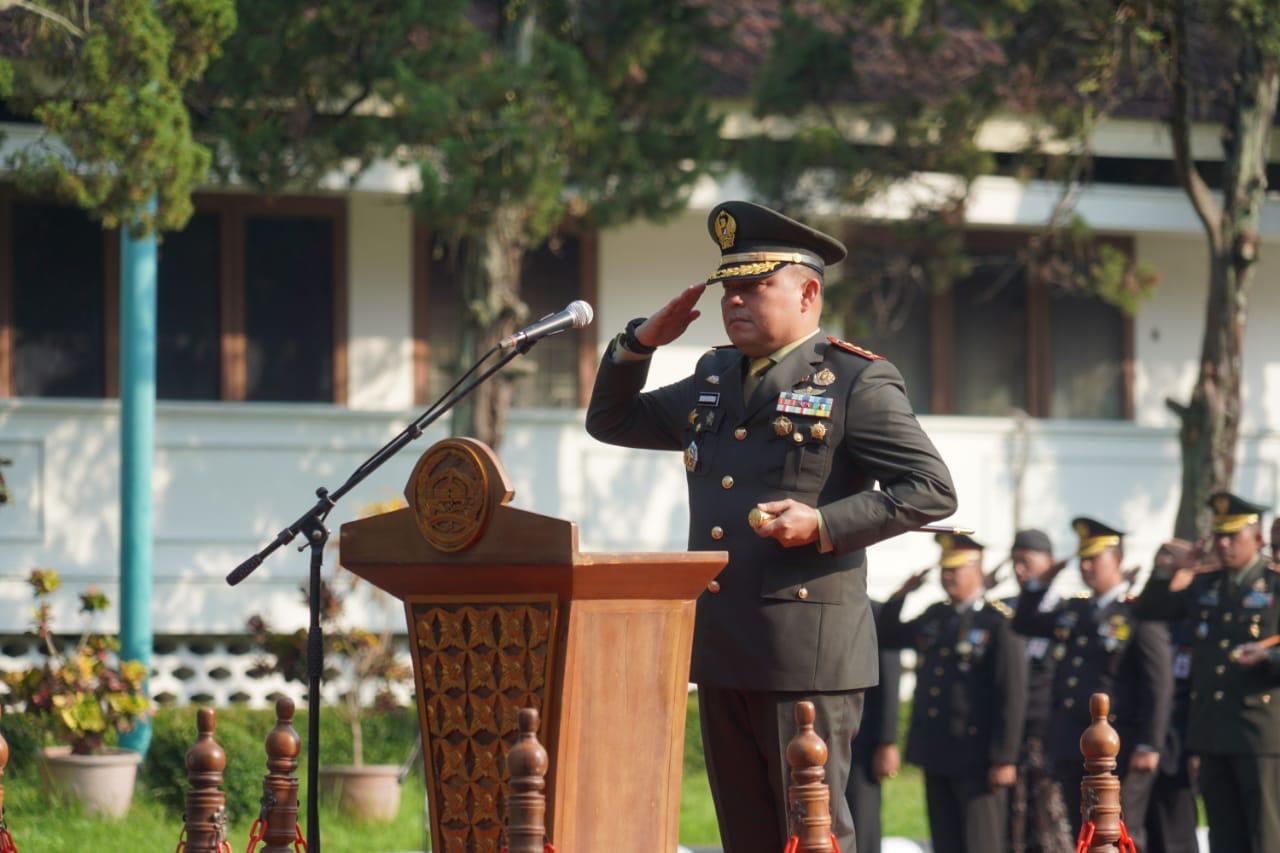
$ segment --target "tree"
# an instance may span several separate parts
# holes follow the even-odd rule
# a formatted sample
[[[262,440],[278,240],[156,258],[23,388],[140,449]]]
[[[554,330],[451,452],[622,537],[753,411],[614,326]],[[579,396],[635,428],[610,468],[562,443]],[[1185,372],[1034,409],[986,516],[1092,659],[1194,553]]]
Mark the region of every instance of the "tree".
[[[755,138],[747,148],[747,170],[766,193],[787,203],[789,187],[859,205],[891,186],[931,173],[951,175],[951,181],[924,181],[936,190],[918,197],[912,217],[897,233],[900,247],[882,263],[893,276],[921,279],[943,289],[969,268],[958,237],[970,188],[977,177],[994,172],[994,163],[977,138],[984,122],[1000,113],[1016,113],[1032,129],[1008,172],[1058,181],[1063,191],[1052,216],[1017,260],[1029,277],[1097,294],[1131,313],[1156,281],[1147,268],[1096,242],[1072,209],[1079,190],[1090,178],[1092,131],[1118,110],[1139,101],[1168,119],[1175,164],[1188,197],[1205,227],[1210,259],[1208,303],[1199,374],[1188,403],[1167,402],[1180,419],[1183,487],[1175,534],[1193,538],[1207,530],[1206,495],[1231,484],[1237,448],[1243,337],[1248,293],[1258,255],[1257,224],[1266,187],[1265,166],[1276,103],[1280,45],[1280,11],[1265,0],[956,0],[945,2],[889,0],[868,4],[835,0],[821,4],[784,4],[774,46],[755,86],[755,108],[760,118],[786,117],[796,127],[779,158],[777,142]],[[1222,122],[1224,146],[1220,201],[1190,156],[1190,123],[1208,118]]]
[[[566,222],[596,227],[640,216],[656,217],[678,210],[717,149],[719,122],[709,108],[705,67],[697,59],[702,46],[713,43],[716,33],[699,4],[682,0],[620,0],[586,3],[552,0],[401,2],[377,0],[320,6],[303,0],[242,4],[240,28],[192,101],[202,126],[226,141],[227,167],[264,191],[309,186],[337,168],[352,177],[380,157],[415,163],[422,182],[411,203],[457,260],[457,279],[464,303],[462,362],[475,359],[525,318],[518,285],[523,257]],[[497,376],[454,416],[454,429],[499,444],[510,397],[509,376]]]
[[[110,3],[44,2],[37,0],[0,0],[0,37],[5,41],[6,55],[0,58],[0,98],[38,120],[43,130],[34,141],[18,148],[5,165],[25,188],[70,199],[108,227],[131,224],[141,233],[182,227],[192,214],[191,193],[205,178],[211,153],[194,138],[182,95],[199,77],[235,24],[233,0],[114,0]]]

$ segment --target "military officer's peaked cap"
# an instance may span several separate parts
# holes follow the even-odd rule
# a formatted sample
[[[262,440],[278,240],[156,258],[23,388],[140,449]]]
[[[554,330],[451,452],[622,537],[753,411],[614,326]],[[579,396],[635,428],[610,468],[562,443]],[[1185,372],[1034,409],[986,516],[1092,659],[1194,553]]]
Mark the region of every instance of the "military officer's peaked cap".
[[[1268,511],[1267,507],[1250,502],[1230,492],[1221,491],[1209,496],[1208,505],[1213,511],[1212,532],[1216,534],[1231,534],[1236,533],[1259,521],[1262,514]]]
[[[936,534],[935,539],[942,549],[939,565],[944,569],[953,569],[965,565],[976,555],[981,555],[984,548],[982,544],[968,535],[947,533]]]
[[[709,233],[722,252],[719,268],[708,277],[707,282],[712,284],[730,280],[754,280],[767,277],[788,264],[796,263],[805,265],[822,274],[827,266],[843,260],[847,253],[846,247],[837,239],[761,205],[743,201],[726,201],[715,206],[710,212],[707,225]]]
[[[1072,520],[1072,526],[1078,537],[1079,541],[1077,552],[1078,557],[1091,557],[1096,556],[1110,547],[1119,547],[1122,543],[1124,532],[1089,517],[1078,517]]]
[[[1052,554],[1052,545],[1049,536],[1040,529],[1023,529],[1016,532],[1011,550],[1024,550]]]

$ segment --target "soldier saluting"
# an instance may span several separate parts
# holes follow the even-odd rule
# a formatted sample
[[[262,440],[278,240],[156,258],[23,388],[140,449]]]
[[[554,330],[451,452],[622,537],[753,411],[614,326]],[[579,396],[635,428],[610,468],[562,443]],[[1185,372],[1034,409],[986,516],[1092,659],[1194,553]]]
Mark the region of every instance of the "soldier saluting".
[[[1090,725],[1089,696],[1099,691],[1112,697],[1113,723],[1122,743],[1117,765],[1121,776],[1121,801],[1127,827],[1139,850],[1145,851],[1145,818],[1171,710],[1172,694],[1171,646],[1167,629],[1159,623],[1138,621],[1125,591],[1122,532],[1091,518],[1079,517],[1071,522],[1077,534],[1081,576],[1090,591],[1047,609],[1040,608],[1050,582],[1064,564],[1059,563],[1040,579],[1027,582],[1019,597],[1013,627],[1020,634],[1052,640],[1051,654],[1056,663],[1045,751],[1061,790],[1074,835],[1082,825],[1080,782],[1082,775],[1079,736]]]
[[[707,228],[721,252],[720,266],[706,281],[691,285],[648,318],[637,318],[612,342],[602,360],[587,414],[587,432],[608,444],[682,452],[688,482],[691,550],[727,550],[730,562],[698,599],[690,678],[698,684],[704,749],[721,835],[727,853],[778,853],[788,840],[785,749],[794,732],[793,707],[801,699],[815,703],[817,729],[830,749],[825,778],[832,789],[833,826],[841,850],[854,851],[853,825],[845,798],[851,746],[859,725],[865,690],[877,681],[877,645],[866,585],[866,547],[953,513],[956,505],[950,474],[912,412],[899,372],[880,356],[819,333],[824,270],[847,254],[840,241],[776,212],[748,202],[723,202],[710,211]],[[699,359],[690,377],[652,392],[642,393],[653,349],[676,340],[698,314],[696,303],[710,284],[720,284],[720,310],[731,345],[711,350]],[[761,509],[775,517],[753,529],[748,514]]]
[[[1210,826],[1211,849],[1247,853],[1269,853],[1280,850],[1280,650],[1263,642],[1280,634],[1280,575],[1270,569],[1262,553],[1261,516],[1267,509],[1225,491],[1211,495],[1213,548],[1218,564],[1196,566],[1197,552],[1185,542],[1169,542],[1158,551],[1152,576],[1137,602],[1137,611],[1142,617],[1171,620],[1190,619],[1195,626],[1192,640],[1189,749],[1200,757],[1199,784]]]
[[[905,760],[924,768],[931,841],[935,853],[999,853],[1006,849],[1006,816],[1008,788],[1014,784],[1025,711],[1026,668],[1024,643],[1012,632],[1009,609],[998,600],[986,601],[982,564],[983,546],[968,536],[943,534],[937,538],[943,549],[940,560],[941,582],[949,600],[933,605],[908,623],[900,619],[905,596],[920,586],[928,570],[912,576],[885,604],[876,623],[882,645],[896,648],[913,647],[917,650],[916,684]]]

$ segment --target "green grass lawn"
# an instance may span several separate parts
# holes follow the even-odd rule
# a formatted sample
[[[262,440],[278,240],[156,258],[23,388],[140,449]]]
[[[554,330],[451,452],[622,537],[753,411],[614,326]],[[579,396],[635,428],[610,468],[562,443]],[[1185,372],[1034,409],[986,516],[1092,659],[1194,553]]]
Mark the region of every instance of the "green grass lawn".
[[[34,778],[33,767],[14,766],[4,776],[5,812],[19,849],[25,853],[66,853],[77,850],[149,851],[174,849],[181,830],[181,813],[162,805],[155,794],[139,784],[131,811],[123,821],[111,821],[87,817],[76,809],[52,801]],[[398,818],[390,824],[355,824],[331,810],[322,807],[321,824],[325,849],[347,853],[387,853],[422,850],[427,841],[424,829],[423,786],[417,776],[410,776],[404,789]],[[688,846],[718,846],[719,835],[704,766],[695,695],[690,698],[687,721],[681,805],[680,841]],[[905,766],[897,778],[886,783],[884,795],[884,834],[926,838],[922,777],[917,769]],[[229,839],[236,853],[247,846],[251,819],[240,819],[231,828]],[[305,766],[298,773],[305,781]]]

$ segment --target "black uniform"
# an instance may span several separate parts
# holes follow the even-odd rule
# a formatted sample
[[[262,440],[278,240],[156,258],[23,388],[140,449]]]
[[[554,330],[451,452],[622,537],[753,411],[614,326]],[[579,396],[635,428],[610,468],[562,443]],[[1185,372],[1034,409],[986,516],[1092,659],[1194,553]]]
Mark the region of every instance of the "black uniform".
[[[614,354],[628,339],[615,340],[602,360],[587,414],[587,432],[602,441],[627,447],[684,452],[690,511],[689,550],[728,550],[729,564],[698,599],[690,676],[698,684],[706,761],[722,839],[728,853],[777,853],[787,841],[785,747],[794,733],[793,710],[796,700],[814,702],[817,728],[830,750],[825,777],[835,792],[846,790],[852,741],[858,730],[865,689],[878,683],[878,654],[873,618],[866,592],[866,547],[954,513],[956,502],[950,474],[914,416],[898,371],[879,356],[817,333],[782,355],[744,399],[746,356],[731,346],[712,350],[699,359],[690,377],[645,394],[649,360],[630,361]],[[722,264],[711,280],[761,280],[788,262],[821,268],[845,256],[838,241],[757,205],[728,201],[712,209],[707,228],[722,250]],[[747,520],[758,503],[789,498],[819,510],[833,550],[824,553],[818,543],[791,548],[758,536]],[[844,797],[832,800],[833,828],[842,851],[854,851],[853,825]]]
[[[1045,756],[1045,740],[1048,728],[1055,667],[1049,638],[1033,637],[1026,642],[1028,677],[1024,734],[1018,762],[1018,779],[1011,793],[1010,812],[1010,848],[1013,853],[1068,853],[1070,846],[1065,839],[1068,829],[1062,797]],[[1017,596],[1003,602],[1012,612],[1017,606]]]
[[[877,623],[883,645],[898,648],[913,646],[917,651],[916,686],[905,760],[924,768],[931,837],[934,853],[998,853],[1005,850],[1006,790],[992,791],[988,781],[988,770],[994,764],[1013,764],[1017,761],[1025,711],[1026,670],[1024,645],[1012,630],[1007,608],[998,602],[979,602],[961,611],[948,603],[936,603],[910,622],[901,622],[902,596],[888,600]]]
[[[1150,850],[1166,853],[1198,853],[1196,796],[1188,764],[1190,754],[1187,745],[1189,720],[1191,659],[1194,624],[1185,620],[1172,625],[1174,694],[1171,716],[1148,811],[1146,823]]]
[[[1020,596],[1013,626],[1022,635],[1052,639],[1051,656],[1057,661],[1045,751],[1061,787],[1074,838],[1082,824],[1080,784],[1083,772],[1079,738],[1092,722],[1088,702],[1092,693],[1103,692],[1111,697],[1112,723],[1120,737],[1121,749],[1117,758],[1123,811],[1128,829],[1140,851],[1145,851],[1145,818],[1155,773],[1129,773],[1129,759],[1136,748],[1159,750],[1164,744],[1172,700],[1171,652],[1168,631],[1161,623],[1137,621],[1132,602],[1122,595],[1099,608],[1090,594],[1068,599],[1049,611],[1039,609],[1045,590],[1024,590]]]
[[[1280,850],[1280,650],[1271,648],[1268,661],[1246,668],[1230,660],[1233,647],[1280,633],[1280,578],[1260,556],[1235,579],[1226,569],[1199,575],[1185,591],[1170,592],[1168,576],[1153,575],[1138,601],[1139,611],[1146,618],[1189,619],[1195,624],[1192,648],[1189,735],[1189,749],[1200,757],[1199,785],[1209,822],[1211,849],[1237,853],[1272,853]]]
[[[871,776],[871,763],[875,753],[881,745],[897,743],[901,665],[899,650],[885,647],[882,643],[879,657],[880,683],[867,691],[861,727],[853,743],[851,768],[845,794],[854,822],[858,850],[873,853],[881,850],[881,783]],[[872,602],[873,611],[877,617],[882,609],[880,602]]]

